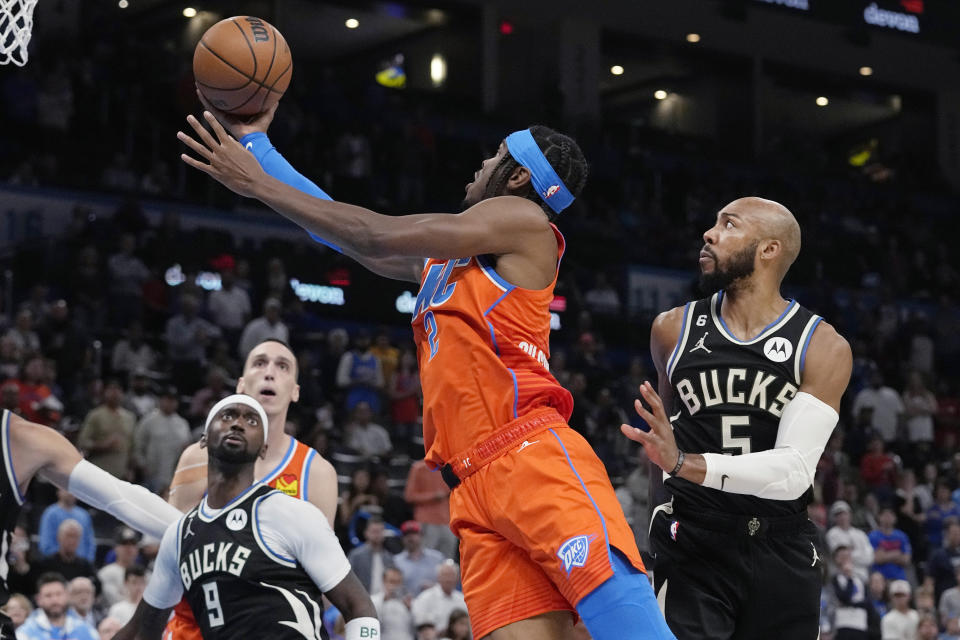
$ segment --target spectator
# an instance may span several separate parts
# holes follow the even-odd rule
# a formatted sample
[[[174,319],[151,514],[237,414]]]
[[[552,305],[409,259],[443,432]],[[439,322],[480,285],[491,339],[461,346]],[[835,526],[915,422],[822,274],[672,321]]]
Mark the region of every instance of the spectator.
[[[826,532],[826,543],[831,554],[835,554],[836,550],[842,547],[847,549],[853,569],[853,575],[864,584],[868,582],[870,568],[874,559],[874,548],[866,533],[861,530],[851,526],[851,510],[849,504],[841,500],[834,503],[830,509],[830,516],[835,524]]]
[[[145,570],[138,566],[133,566],[126,569],[124,577],[124,598],[110,607],[108,616],[117,620],[124,625],[131,619],[142,597],[146,584]]]
[[[869,423],[875,434],[879,435],[885,443],[892,443],[898,436],[899,427],[903,424],[904,406],[900,396],[894,389],[883,384],[883,377],[879,370],[874,370],[870,375],[869,386],[861,390],[854,399],[852,411],[855,420],[863,414],[869,414]]]
[[[170,318],[166,325],[165,335],[168,355],[171,362],[173,378],[181,388],[189,392],[195,391],[199,386],[199,372],[203,370],[206,358],[205,350],[208,343],[213,339],[221,337],[219,328],[200,317],[198,313],[200,304],[198,298],[191,294],[185,294],[181,301],[181,313]]]
[[[43,358],[38,354],[27,359],[19,379],[14,382],[18,385],[19,407],[21,411],[17,412],[27,420],[51,426],[48,422],[44,420],[45,416],[41,406],[44,400],[52,395],[51,389],[45,382],[45,367]]]
[[[67,583],[63,575],[51,572],[40,576],[38,580],[38,590],[36,598],[38,608],[30,616],[24,624],[17,629],[16,634],[17,640],[94,640],[98,638],[96,631],[68,609]]]
[[[906,580],[893,580],[890,585],[890,594],[893,606],[883,617],[881,621],[882,640],[915,640],[916,632],[919,622],[919,613],[910,607],[911,586]]]
[[[382,375],[383,379],[387,385],[391,385],[393,377],[398,367],[401,354],[399,349],[391,345],[389,335],[386,329],[381,329],[375,339],[370,351],[380,361]]]
[[[135,566],[138,554],[137,544],[139,540],[138,534],[128,527],[122,526],[118,528],[114,547],[115,557],[114,561],[100,569],[97,575],[102,587],[103,597],[107,605],[111,606],[121,601],[124,597],[124,585],[127,570]]]
[[[926,511],[925,529],[929,545],[934,552],[942,546],[947,519],[951,518],[960,520],[960,507],[952,500],[950,488],[945,480],[938,480],[936,484],[934,504]]]
[[[14,593],[9,598],[4,608],[6,614],[11,620],[14,629],[19,628],[27,619],[33,610],[33,606],[28,598],[22,594]]]
[[[442,640],[472,640],[470,623],[468,614],[465,609],[456,609],[451,612]]]
[[[416,640],[438,640],[438,633],[434,623],[427,621],[416,624]]]
[[[57,502],[47,507],[41,517],[38,534],[38,550],[43,555],[52,555],[58,551],[58,534],[60,526],[64,521],[70,519],[78,523],[82,530],[81,540],[76,554],[92,563],[95,561],[96,547],[94,527],[89,513],[81,507],[77,506],[75,497],[70,493],[62,489],[57,489]]]
[[[123,391],[119,381],[111,378],[105,383],[103,395],[103,404],[88,413],[78,436],[78,446],[86,452],[88,461],[98,466],[120,479],[127,479],[130,462],[130,454],[136,420],[133,413],[122,407]]]
[[[436,550],[424,547],[420,524],[413,519],[402,523],[401,530],[403,536],[404,550],[394,558],[395,564],[402,572],[404,579],[404,584],[408,593],[414,596],[433,585],[435,580],[437,567],[444,562],[444,556]]]
[[[0,410],[7,410],[20,416],[21,414],[19,390],[19,386],[16,380],[9,380],[0,387]]]
[[[935,615],[927,613],[920,616],[919,622],[916,634],[916,640],[938,640],[938,637],[944,640],[953,640],[952,636],[949,632],[939,637],[939,631]]]
[[[86,577],[76,577],[68,583],[68,593],[69,605],[72,611],[91,627],[96,628],[100,621],[104,616],[102,611],[96,603],[96,589],[92,580]]]
[[[125,400],[124,406],[135,415],[136,419],[141,419],[156,408],[157,402],[157,395],[152,391],[150,380],[148,373],[145,369],[137,369],[132,373],[131,378],[130,388]]]
[[[616,494],[620,500],[627,518],[633,529],[638,547],[641,552],[647,552],[649,548],[648,530],[646,525],[649,511],[650,489],[650,475],[649,460],[643,447],[638,447],[636,453],[637,463],[627,477],[623,486],[616,490]]]
[[[934,439],[934,424],[933,417],[938,408],[936,398],[932,392],[924,386],[922,374],[915,371],[910,374],[907,387],[904,391],[902,397],[905,410],[907,434],[910,442],[915,445],[922,445],[926,451],[932,444]]]
[[[40,342],[38,334],[33,329],[35,319],[32,312],[28,309],[21,309],[16,316],[16,324],[4,336],[10,340],[19,353],[23,355],[31,355],[40,352]]]
[[[369,457],[385,455],[391,451],[392,445],[389,434],[384,427],[372,421],[373,413],[370,406],[365,402],[359,402],[354,407],[351,418],[345,428],[345,444],[362,455]]]
[[[415,624],[419,625],[425,622],[432,622],[436,628],[445,629],[449,622],[450,614],[456,609],[467,610],[462,592],[456,589],[459,576],[459,567],[451,560],[447,560],[437,568],[436,576],[437,584],[421,592],[413,601],[412,608]]]
[[[944,590],[938,600],[939,604],[938,608],[940,621],[941,625],[946,629],[947,634],[954,636],[960,636],[960,563],[954,569],[953,583],[951,587]]]
[[[867,601],[867,587],[855,571],[849,548],[841,545],[832,551],[833,564],[837,572],[829,582],[836,605],[833,618],[834,640],[867,640],[867,633],[870,605]]]
[[[896,527],[906,533],[918,557],[923,558],[927,557],[927,541],[923,534],[923,525],[925,521],[925,514],[921,507],[920,501],[916,494],[916,488],[915,475],[912,469],[905,469],[898,476],[898,486],[894,499],[897,510],[897,518]]]
[[[58,548],[56,552],[40,559],[31,570],[31,575],[36,576],[51,572],[59,574],[67,580],[82,576],[90,578],[95,577],[95,570],[93,564],[87,560],[76,555],[83,535],[83,528],[77,521],[68,519],[60,524],[57,533]]]
[[[369,470],[363,467],[358,467],[352,472],[350,487],[340,495],[338,515],[338,524],[341,529],[346,529],[357,512],[363,506],[379,504],[371,489],[371,476]]]
[[[15,339],[8,335],[3,335],[0,339],[0,378],[7,379],[15,378],[20,374],[21,366],[21,351]]]
[[[250,321],[244,328],[240,339],[238,352],[242,361],[256,345],[271,338],[287,343],[289,342],[289,332],[287,327],[281,319],[281,304],[278,298],[268,298],[264,304],[262,316]]]
[[[888,604],[887,581],[881,573],[877,571],[872,571],[869,578],[868,587],[868,599],[875,612],[882,618],[888,611]]]
[[[130,232],[121,235],[119,251],[108,258],[107,267],[109,278],[110,306],[116,326],[126,326],[132,321],[139,320],[141,314],[143,285],[150,276],[150,272],[140,258],[134,254],[136,247],[136,236]]]
[[[383,590],[371,595],[380,623],[380,639],[385,640],[413,640],[413,618],[410,608],[411,598],[404,588],[404,576],[398,568],[386,568],[383,573]]]
[[[934,549],[929,558],[927,565],[927,574],[934,579],[935,597],[938,601],[945,590],[956,585],[954,579],[956,569],[960,566],[960,520],[952,518],[944,522],[944,544]]]
[[[227,373],[219,367],[212,367],[207,371],[206,385],[195,393],[190,404],[189,415],[192,420],[203,422],[209,411],[218,401],[233,393],[226,385]]]
[[[364,533],[366,542],[350,551],[348,558],[354,572],[369,593],[377,593],[383,591],[383,571],[388,568],[395,568],[393,557],[384,547],[385,529],[382,519],[372,516],[367,523]]]
[[[120,339],[114,346],[111,356],[111,363],[114,374],[127,376],[135,371],[142,370],[149,371],[154,368],[156,360],[155,351],[144,341],[142,324],[135,322],[130,324],[125,337]]]
[[[345,409],[350,413],[360,402],[366,402],[374,414],[379,414],[380,408],[380,393],[384,386],[384,379],[380,361],[371,350],[371,343],[369,334],[362,331],[356,336],[353,349],[343,354],[338,365],[336,377],[337,386],[346,390]]]
[[[400,440],[410,447],[420,419],[420,410],[421,388],[416,358],[414,352],[406,348],[400,356],[398,367],[389,380],[389,394],[391,401],[391,416],[394,430]]]
[[[611,285],[608,281],[605,273],[601,271],[596,273],[594,286],[585,293],[584,300],[588,309],[593,313],[599,315],[615,316],[620,313],[621,303],[618,293]]]
[[[59,380],[68,394],[72,390],[75,376],[81,369],[88,339],[86,333],[72,317],[67,302],[60,298],[51,305],[50,318],[40,335],[45,355],[55,361],[58,370],[67,374],[67,378]]]
[[[869,441],[867,453],[862,457],[860,464],[860,474],[866,487],[885,499],[891,497],[896,470],[896,462],[892,455],[884,451],[885,445],[883,439],[878,435],[874,435]]]
[[[244,327],[250,319],[252,309],[249,295],[246,290],[236,284],[236,273],[232,268],[221,271],[221,289],[211,292],[208,301],[208,309],[212,321],[223,330],[223,334],[231,347],[236,347]],[[249,352],[243,352],[243,357]]]
[[[413,519],[421,524],[424,546],[435,549],[448,558],[454,558],[458,549],[458,541],[449,528],[449,503],[450,489],[439,475],[428,468],[424,460],[419,460],[411,466],[405,485],[404,498],[413,509]]]
[[[137,426],[134,436],[133,458],[137,467],[143,475],[145,485],[154,492],[161,492],[169,485],[181,453],[191,440],[189,423],[177,413],[178,401],[178,392],[175,387],[169,386],[163,390],[158,402],[158,407],[142,419]]]
[[[905,569],[910,566],[912,550],[909,539],[903,531],[894,528],[896,515],[892,506],[886,505],[881,508],[879,515],[879,528],[870,532],[869,537],[871,543],[874,548],[874,569],[880,572],[887,580],[907,580],[907,575]]]

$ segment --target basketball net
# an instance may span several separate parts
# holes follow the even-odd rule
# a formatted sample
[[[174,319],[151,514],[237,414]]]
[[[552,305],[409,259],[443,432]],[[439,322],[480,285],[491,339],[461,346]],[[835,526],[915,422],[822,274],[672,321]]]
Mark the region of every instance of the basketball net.
[[[33,13],[38,0],[0,0],[0,64],[12,63],[21,67],[26,64],[28,55],[28,45],[31,35],[33,23]]]

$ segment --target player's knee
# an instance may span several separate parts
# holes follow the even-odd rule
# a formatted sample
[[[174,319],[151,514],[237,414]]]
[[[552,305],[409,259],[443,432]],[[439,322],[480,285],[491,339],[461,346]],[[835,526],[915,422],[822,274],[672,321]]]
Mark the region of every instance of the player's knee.
[[[614,569],[614,575],[586,596],[577,604],[576,609],[595,640],[632,638],[658,640],[675,640],[660,612],[652,588],[646,575],[631,565],[617,549],[611,549],[611,557]]]

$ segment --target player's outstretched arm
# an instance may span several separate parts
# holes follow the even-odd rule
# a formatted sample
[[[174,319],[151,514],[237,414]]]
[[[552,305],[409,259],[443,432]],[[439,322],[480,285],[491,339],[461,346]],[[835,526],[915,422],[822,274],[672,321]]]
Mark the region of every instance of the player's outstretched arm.
[[[379,623],[375,607],[369,595],[355,574],[351,570],[344,579],[332,589],[324,594],[338,610],[343,614],[346,625],[345,640],[359,640],[363,638],[379,638]]]
[[[14,472],[24,488],[33,477],[38,474],[60,488],[68,491],[81,500],[112,515],[137,530],[159,538],[170,524],[178,519],[180,514],[160,498],[143,487],[120,480],[83,459],[78,451],[62,435],[47,427],[26,421],[12,414],[10,427],[13,455]]]
[[[191,115],[187,119],[200,141],[179,131],[178,138],[207,162],[182,154],[183,162],[210,175],[238,194],[258,199],[302,227],[343,247],[345,254],[379,259],[388,256],[411,256],[423,258],[456,258],[487,254],[514,254],[531,255],[550,244],[550,254],[555,251],[555,241],[547,219],[539,205],[523,198],[508,196],[486,199],[460,214],[420,214],[404,216],[386,216],[361,207],[312,197],[269,176],[252,156],[230,136],[211,113],[205,112],[204,117],[216,136],[212,135]]]

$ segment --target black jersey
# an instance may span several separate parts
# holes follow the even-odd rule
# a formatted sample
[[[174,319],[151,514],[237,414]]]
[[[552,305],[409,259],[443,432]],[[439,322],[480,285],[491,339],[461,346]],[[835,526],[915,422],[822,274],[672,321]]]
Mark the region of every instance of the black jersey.
[[[0,605],[5,604],[10,596],[7,582],[9,570],[8,556],[14,529],[16,525],[23,501],[12,465],[12,454],[10,440],[10,425],[12,413],[4,409],[0,415],[0,451],[2,451],[4,480],[0,480]]]
[[[726,326],[720,313],[723,291],[709,298],[687,303],[684,311],[681,335],[667,365],[667,373],[675,399],[670,414],[678,447],[685,452],[739,455],[775,448],[781,413],[800,388],[806,351],[820,318],[792,300],[781,316],[750,340],[742,341],[733,336]],[[689,509],[717,511],[732,514],[767,516],[782,516],[804,511],[811,498],[811,489],[795,500],[776,500],[719,491],[678,478],[668,478],[664,484],[673,495],[677,504]]]
[[[185,596],[193,612],[205,640],[241,638],[261,638],[298,640],[328,638],[322,624],[322,593],[297,560],[280,556],[269,549],[260,534],[257,512],[260,501],[277,491],[266,485],[254,485],[213,516],[205,513],[203,502],[181,519],[178,532],[178,563]]]

